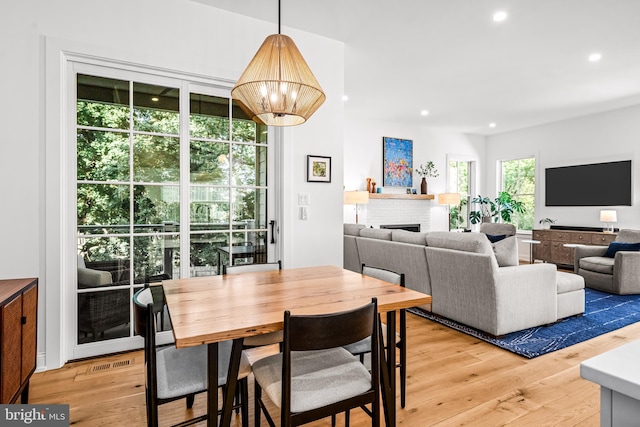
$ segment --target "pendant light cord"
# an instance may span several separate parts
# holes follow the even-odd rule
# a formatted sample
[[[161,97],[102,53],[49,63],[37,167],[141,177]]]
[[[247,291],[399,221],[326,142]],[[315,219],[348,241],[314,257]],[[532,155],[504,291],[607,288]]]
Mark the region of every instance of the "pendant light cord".
[[[278,0],[278,34],[281,34],[281,11],[280,0]]]

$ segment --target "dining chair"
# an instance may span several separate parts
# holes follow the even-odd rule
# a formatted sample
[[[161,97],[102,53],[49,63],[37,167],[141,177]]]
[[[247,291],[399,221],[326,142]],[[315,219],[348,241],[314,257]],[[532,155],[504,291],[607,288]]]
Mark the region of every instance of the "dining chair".
[[[145,391],[146,399],[147,425],[155,427],[158,425],[158,406],[185,397],[187,410],[192,408],[196,394],[207,391],[207,346],[203,345],[178,349],[174,345],[156,346],[156,318],[154,314],[152,293],[150,287],[144,287],[133,295],[135,333],[144,337],[144,352],[146,371]],[[251,364],[243,351],[238,376],[238,386],[241,398],[236,398],[234,408],[240,407],[243,427],[248,427],[248,377],[251,372]],[[225,387],[232,348],[232,341],[219,342],[218,359],[218,387]],[[208,415],[204,415],[179,423],[180,426],[191,425],[206,419]]]
[[[280,260],[280,261],[260,264],[249,264],[229,266],[223,264],[223,274],[237,274],[255,272],[282,270],[282,264]],[[249,348],[265,346],[275,344],[281,344],[283,339],[283,330],[252,336],[244,338],[244,347]]]
[[[399,331],[396,335],[395,340],[395,348],[399,348],[399,359],[396,366],[400,371],[401,407],[404,408],[406,404],[406,361],[407,357],[406,340],[406,309],[401,309],[399,315]],[[404,273],[398,273],[385,269],[367,266],[362,263],[362,274],[405,287],[405,277]],[[362,358],[370,351],[370,340],[366,339],[345,347],[348,350],[353,354],[358,355]],[[386,350],[389,341],[386,332],[386,325],[382,324],[381,328],[383,336],[383,345]]]
[[[253,366],[254,379],[255,426],[260,427],[262,412],[271,427],[276,427],[262,396],[263,389],[271,402],[280,409],[281,425],[287,427],[305,424],[322,418],[331,417],[334,426],[336,414],[360,407],[372,417],[372,427],[378,427],[380,422],[380,345],[379,316],[377,312],[377,299],[373,298],[371,302],[355,309],[335,313],[314,315],[293,315],[288,311],[284,311],[284,351],[256,361]],[[371,348],[377,350],[371,352],[371,371],[360,360],[342,347],[371,336]]]

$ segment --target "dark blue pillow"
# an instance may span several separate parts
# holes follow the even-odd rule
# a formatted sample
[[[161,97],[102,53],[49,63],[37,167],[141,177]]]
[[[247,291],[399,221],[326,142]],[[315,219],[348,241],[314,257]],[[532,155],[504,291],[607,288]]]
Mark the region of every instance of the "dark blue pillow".
[[[640,243],[633,243],[615,242],[611,242],[604,256],[607,257],[614,258],[616,252],[621,251],[640,251]]]
[[[495,243],[506,238],[506,235],[492,235],[486,234],[487,237],[491,243]]]

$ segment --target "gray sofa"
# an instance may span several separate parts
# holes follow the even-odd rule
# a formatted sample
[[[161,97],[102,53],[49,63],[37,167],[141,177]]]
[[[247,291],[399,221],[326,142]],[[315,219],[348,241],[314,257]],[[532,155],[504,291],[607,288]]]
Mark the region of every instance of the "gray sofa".
[[[634,251],[620,251],[615,253],[614,257],[604,256],[607,251],[608,247],[604,246],[594,246],[583,245],[575,247],[574,258],[574,272],[584,277],[586,286],[606,292],[617,294],[640,294],[640,252]],[[615,243],[640,243],[640,230],[621,229],[616,237]]]
[[[426,233],[415,233],[402,230],[384,230],[367,228],[351,224],[344,224],[344,268],[359,272],[362,264],[383,268],[406,274],[406,287],[431,295],[433,299],[430,309],[435,313],[483,331],[491,335],[499,336],[526,328],[552,323],[561,318],[584,313],[584,281],[580,276],[556,271],[556,265],[550,264],[518,265],[516,236],[509,237],[493,244],[481,233],[432,232]]]

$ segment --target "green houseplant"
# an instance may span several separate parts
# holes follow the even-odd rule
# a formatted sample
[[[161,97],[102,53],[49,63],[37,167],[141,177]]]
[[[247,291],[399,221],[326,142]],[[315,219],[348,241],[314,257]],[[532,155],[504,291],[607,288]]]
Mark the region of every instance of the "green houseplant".
[[[473,225],[481,222],[496,222],[501,219],[504,222],[511,222],[513,212],[524,213],[526,208],[522,202],[516,200],[507,192],[503,191],[493,200],[488,197],[478,196],[473,198],[472,202],[480,206],[479,210],[470,211],[470,220]]]
[[[450,230],[454,230],[459,228],[460,224],[463,224],[464,220],[463,214],[464,208],[467,204],[467,198],[462,198],[459,204],[451,206],[450,213]]]

